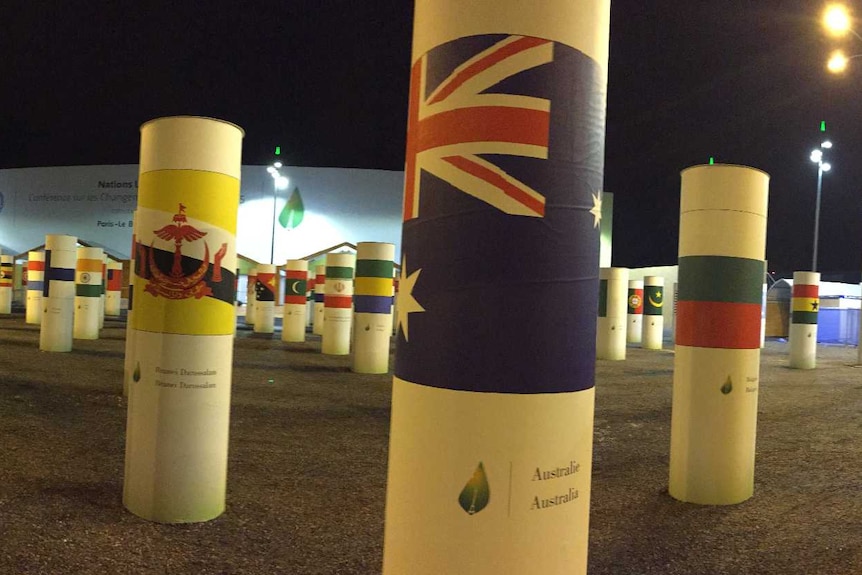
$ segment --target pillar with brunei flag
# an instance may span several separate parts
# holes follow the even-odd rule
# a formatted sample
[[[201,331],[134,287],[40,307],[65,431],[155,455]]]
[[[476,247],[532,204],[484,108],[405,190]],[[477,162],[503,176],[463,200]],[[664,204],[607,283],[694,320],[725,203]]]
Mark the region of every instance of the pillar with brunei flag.
[[[73,343],[73,326],[75,295],[76,291],[75,284],[77,249],[77,236],[47,234],[45,244],[45,264],[44,287],[42,297],[42,316],[39,347],[41,351],[58,352],[71,352]]]
[[[326,255],[326,271],[324,305],[324,319],[321,348],[322,353],[330,355],[348,355],[350,350],[353,294],[354,288],[354,272],[356,257],[353,253],[331,253]]]
[[[123,268],[120,262],[111,259],[107,265],[106,299],[105,300],[105,315],[115,317],[121,315],[121,304],[122,276]]]
[[[669,492],[672,497],[685,502],[709,505],[725,505],[739,503],[753,496],[755,444],[760,364],[760,320],[765,251],[769,176],[760,170],[743,166],[715,164],[690,167],[681,172],[681,189],[678,292],[671,429]]]
[[[596,358],[607,360],[624,360],[626,356],[626,337],[628,268],[601,268],[600,272],[598,314],[596,344]]]
[[[44,288],[45,256],[43,251],[29,251],[28,255],[27,270],[26,303],[25,320],[27,324],[35,325],[39,325],[41,321],[42,292]]]
[[[325,307],[325,289],[326,265],[317,265],[314,270],[315,276],[313,314],[312,329],[312,333],[316,335],[322,335],[325,317],[324,315]]]
[[[0,257],[0,314],[11,314],[11,308],[13,292],[14,264],[14,259],[12,255],[2,254]]]
[[[644,299],[643,298],[643,280],[629,280],[627,304],[628,305],[626,339],[627,343],[640,343],[642,339]]]
[[[405,173],[404,219],[397,315],[398,329],[392,403],[383,574],[586,574],[593,423],[596,319],[610,1],[606,0],[539,0],[528,5],[516,0],[416,0]]]
[[[281,340],[287,342],[304,342],[305,338],[307,323],[306,317],[307,313],[307,295],[308,261],[300,259],[290,259],[286,261],[284,305]]]
[[[184,523],[210,520],[223,513],[225,506],[230,395],[235,319],[234,305],[236,257],[235,240],[240,183],[242,129],[232,124],[216,119],[184,116],[154,119],[142,125],[138,204],[135,234],[145,256],[136,269],[134,309],[130,327],[135,333],[135,366],[129,392],[123,503],[129,511],[148,520],[164,523]]]
[[[104,253],[102,248],[88,247],[77,247],[77,255],[75,289],[75,303],[73,333],[74,339],[98,339],[100,326],[102,289],[103,285],[102,274]]]
[[[642,339],[641,344],[644,349],[661,350],[663,346],[663,334],[664,326],[663,319],[664,297],[664,278],[660,276],[644,276],[644,310]]]
[[[819,272],[794,271],[791,302],[791,319],[789,333],[789,367],[797,369],[812,369],[816,367],[817,333],[819,305],[819,290],[820,276]]]
[[[357,244],[356,263],[356,275],[354,293],[354,334],[353,371],[359,373],[386,373],[389,369],[390,343],[392,328],[392,312],[393,276],[395,248],[394,244],[378,242],[361,242]]]
[[[274,333],[274,322],[276,291],[276,266],[271,264],[261,264],[257,266],[257,273],[255,287],[255,306],[254,333],[260,333],[270,334]]]

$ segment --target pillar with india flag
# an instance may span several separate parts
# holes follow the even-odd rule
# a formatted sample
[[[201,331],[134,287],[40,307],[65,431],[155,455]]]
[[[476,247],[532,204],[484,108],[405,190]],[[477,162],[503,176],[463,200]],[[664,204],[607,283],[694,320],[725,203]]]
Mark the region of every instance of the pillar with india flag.
[[[350,352],[352,309],[354,283],[353,279],[356,257],[353,253],[332,253],[326,255],[326,266],[324,308],[324,318],[321,348],[322,353],[330,355],[346,355]]]
[[[307,291],[308,261],[300,259],[290,259],[286,261],[284,305],[281,340],[287,342],[304,342],[305,338],[307,323],[306,317],[307,313]]]
[[[624,360],[626,356],[626,335],[628,272],[628,268],[601,268],[600,272],[598,312],[596,346],[596,358],[606,360]]]
[[[643,311],[644,307],[643,292],[643,280],[629,280],[628,291],[627,329],[626,334],[626,339],[627,343],[640,343],[642,339]]]
[[[761,300],[765,253],[769,175],[757,169],[734,165],[704,165],[687,168],[681,172],[681,188],[678,292],[671,429],[669,494],[680,501],[708,505],[724,505],[740,503],[753,495],[757,411],[760,365]]]
[[[644,349],[661,350],[663,346],[663,328],[664,278],[660,276],[644,276],[644,310],[642,340],[641,344]]]
[[[0,314],[11,314],[11,307],[13,296],[14,260],[13,255],[4,254],[0,256]]]
[[[73,330],[73,338],[78,339],[98,339],[100,330],[102,287],[102,274],[104,253],[102,248],[86,247],[77,247],[77,255],[75,289],[75,304]]]
[[[359,242],[357,246],[356,261],[356,275],[354,291],[354,334],[353,371],[359,373],[387,373],[389,369],[390,344],[392,328],[392,309],[393,279],[395,244],[378,242]]]
[[[315,276],[315,286],[313,312],[313,318],[312,333],[316,335],[322,335],[325,317],[324,315],[325,305],[325,283],[326,273],[325,275],[326,265],[317,265],[314,270]]]
[[[255,293],[254,332],[259,333],[270,334],[274,333],[275,302],[276,296],[276,266],[271,264],[261,264],[257,266],[257,273],[255,287]]]
[[[383,564],[383,574],[586,573],[593,428],[596,319],[610,1],[604,0],[542,0],[529,5],[513,0],[416,0],[406,154],[404,213],[391,423]]]
[[[794,271],[791,302],[791,319],[789,333],[789,367],[797,369],[812,369],[816,367],[817,333],[819,305],[819,290],[820,276],[819,272]]]
[[[122,271],[122,264],[112,259],[107,262],[106,300],[105,301],[105,315],[113,317],[120,316],[121,312]]]
[[[27,324],[35,325],[39,325],[41,321],[42,292],[44,288],[45,257],[44,252],[40,251],[28,251],[26,303],[25,320]]]
[[[42,315],[39,350],[55,352],[71,352],[73,341],[73,320],[76,288],[75,283],[77,252],[77,236],[47,234],[45,244],[45,266],[44,285],[42,297]]]
[[[140,262],[135,272],[134,312],[130,324],[135,333],[134,372],[129,388],[123,503],[129,511],[146,519],[162,523],[204,522],[219,516],[225,509],[230,395],[235,319],[234,305],[236,257],[235,240],[240,184],[242,129],[230,123],[208,118],[186,116],[158,118],[141,126],[140,178],[135,230]]]

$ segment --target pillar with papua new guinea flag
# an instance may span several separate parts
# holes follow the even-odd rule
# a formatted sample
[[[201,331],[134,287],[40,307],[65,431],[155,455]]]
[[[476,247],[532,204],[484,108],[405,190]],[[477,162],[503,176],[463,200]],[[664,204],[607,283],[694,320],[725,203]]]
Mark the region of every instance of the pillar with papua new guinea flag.
[[[257,273],[255,287],[255,298],[254,326],[253,331],[256,333],[263,333],[270,334],[274,333],[274,322],[276,291],[276,266],[271,264],[259,264],[257,267]]]
[[[247,275],[247,289],[245,323],[247,325],[253,325],[255,320],[256,304],[257,267],[253,267]]]
[[[112,260],[107,263],[107,279],[106,286],[105,315],[115,317],[121,314],[122,267],[122,263]]]
[[[626,345],[628,268],[600,268],[598,313],[596,341],[596,358],[607,360],[624,360],[626,356]]]
[[[325,317],[324,315],[325,305],[325,291],[326,265],[318,265],[315,269],[315,286],[313,312],[313,318],[312,333],[318,335],[322,335]]]
[[[28,251],[26,303],[25,320],[27,324],[38,325],[41,323],[42,292],[44,288],[45,256],[44,252],[40,251]]]
[[[663,346],[663,327],[664,283],[664,278],[659,276],[644,276],[644,311],[642,337],[641,345],[643,349],[661,350]]]
[[[138,266],[144,263],[138,256],[139,247],[144,254],[145,246],[139,246],[136,235],[137,225],[137,209],[132,213],[132,240],[129,265],[129,280],[126,322],[127,326],[126,331],[124,364],[123,395],[128,396],[130,382],[134,376],[135,364],[135,332],[131,327],[134,315],[135,278],[137,274]]]
[[[405,175],[404,215],[390,440],[383,569],[384,574],[582,574],[586,572],[593,424],[596,319],[610,1],[604,0],[543,0],[525,5],[517,0],[417,0],[415,13]],[[525,294],[534,302],[524,307]]]
[[[104,252],[102,248],[86,247],[78,247],[77,250],[74,321],[73,326],[73,338],[78,339],[98,339],[100,326],[102,289],[102,275]]]
[[[644,307],[643,292],[643,280],[629,280],[627,304],[628,305],[626,339],[627,343],[640,343],[642,339],[643,311]]]
[[[240,183],[242,129],[222,120],[189,116],[161,118],[142,124],[138,204],[135,233],[146,259],[137,268],[131,330],[135,331],[135,368],[129,391],[123,502],[128,510],[146,519],[163,523],[205,522],[223,513],[225,505],[230,395],[235,319],[234,303],[236,258],[235,239]]]
[[[285,290],[281,340],[287,342],[304,342],[307,324],[307,293],[308,261],[300,259],[288,259],[286,265]]]
[[[0,255],[0,314],[11,314],[11,306],[13,293],[14,259],[12,255]]]
[[[817,333],[819,305],[819,292],[820,274],[816,272],[794,271],[791,302],[791,319],[789,333],[789,367],[799,369],[812,369],[816,367]]]
[[[330,355],[348,355],[350,350],[352,310],[354,283],[355,254],[347,253],[332,253],[326,255],[326,271],[324,305],[324,321],[321,348],[322,353]]]
[[[353,371],[359,373],[387,373],[389,369],[390,342],[392,329],[392,312],[393,276],[395,249],[394,244],[377,242],[359,242],[357,246],[356,261],[356,274],[354,290],[354,334]]]
[[[76,287],[75,283],[77,252],[77,236],[47,234],[45,244],[45,266],[44,285],[42,297],[42,316],[39,347],[40,351],[59,352],[71,352],[73,342],[73,328]]]
[[[678,292],[671,431],[669,490],[670,496],[685,502],[710,505],[727,505],[744,501],[753,495],[756,426],[760,365],[760,331],[766,233],[769,175],[754,168],[732,165],[702,165],[688,168],[681,172],[681,190]]]

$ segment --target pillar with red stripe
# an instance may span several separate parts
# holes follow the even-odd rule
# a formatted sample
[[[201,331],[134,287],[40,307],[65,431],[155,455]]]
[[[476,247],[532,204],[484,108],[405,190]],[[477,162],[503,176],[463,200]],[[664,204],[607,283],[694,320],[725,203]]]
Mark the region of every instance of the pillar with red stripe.
[[[105,303],[105,315],[115,317],[120,316],[121,308],[122,272],[122,264],[111,259],[107,264],[106,296]]]
[[[306,313],[307,327],[312,327],[313,323],[314,309],[314,300],[315,292],[316,276],[313,272],[315,271],[307,269],[306,274],[308,279],[306,284],[307,294],[307,308]]]
[[[759,170],[736,165],[705,165],[688,168],[682,172],[679,253],[679,275],[671,432],[669,492],[675,499],[699,504],[720,505],[739,503],[753,496],[754,462],[759,376],[762,285],[764,272],[769,175]]]
[[[313,334],[322,336],[325,316],[324,315],[325,306],[324,306],[326,282],[326,265],[319,265],[315,267],[315,285],[313,311],[313,325],[312,332]]]
[[[276,266],[271,264],[262,264],[257,266],[257,275],[254,290],[255,290],[254,333],[261,333],[270,334],[274,333],[274,309],[277,289],[276,288]]]
[[[253,267],[249,272],[247,276],[247,291],[246,304],[245,323],[250,326],[254,325],[255,320],[256,302],[256,294],[255,292],[257,280],[257,267]]]
[[[42,292],[44,288],[45,252],[37,251],[28,251],[27,275],[26,308],[25,320],[27,324],[38,325],[41,323],[41,306]]]
[[[0,314],[11,314],[11,307],[13,291],[14,259],[12,255],[0,255]]]
[[[286,261],[283,320],[282,326],[282,341],[289,342],[304,342],[307,323],[307,289],[308,261],[300,259],[291,259]]]
[[[626,338],[627,343],[640,343],[642,339],[642,331],[644,304],[644,284],[643,280],[629,280],[628,289],[628,312]]]
[[[324,321],[322,339],[322,353],[332,355],[349,355],[350,347],[354,274],[356,255],[348,253],[338,253],[326,255],[326,270],[324,308]]]
[[[816,353],[819,300],[819,292],[820,274],[815,272],[798,271],[794,272],[791,303],[791,320],[789,334],[789,367],[797,369],[812,369],[816,367]]]

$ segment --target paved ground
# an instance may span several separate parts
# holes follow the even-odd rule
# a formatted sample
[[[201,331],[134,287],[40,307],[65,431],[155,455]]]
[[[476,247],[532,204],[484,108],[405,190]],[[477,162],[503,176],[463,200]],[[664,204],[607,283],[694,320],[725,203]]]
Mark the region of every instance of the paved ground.
[[[72,354],[38,352],[38,328],[24,325],[23,315],[0,318],[0,574],[135,573],[371,574],[380,572],[391,376],[360,376],[349,372],[350,359],[321,356],[317,337],[304,344],[287,344],[241,331],[235,349],[227,512],[205,524],[176,526],[152,524],[125,511],[121,503],[125,409],[121,391],[125,325],[110,320],[99,341],[78,341]],[[862,370],[848,366],[856,360],[856,348],[822,347],[817,371],[786,369],[786,343],[769,341],[762,357],[755,497],[742,504],[728,507],[706,507],[679,503],[666,495],[673,353],[630,349],[627,362],[598,362],[589,567],[590,575],[665,574],[850,575],[862,573]]]

